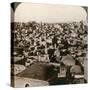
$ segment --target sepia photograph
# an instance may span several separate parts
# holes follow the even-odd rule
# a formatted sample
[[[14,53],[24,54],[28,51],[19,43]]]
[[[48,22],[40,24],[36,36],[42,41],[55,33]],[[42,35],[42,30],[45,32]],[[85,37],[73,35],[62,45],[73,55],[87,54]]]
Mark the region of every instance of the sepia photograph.
[[[86,6],[69,5],[51,4],[44,4],[25,2],[13,2],[15,3],[11,3],[11,86],[16,88],[29,87],[45,86],[60,85],[84,84],[88,83],[88,7]]]

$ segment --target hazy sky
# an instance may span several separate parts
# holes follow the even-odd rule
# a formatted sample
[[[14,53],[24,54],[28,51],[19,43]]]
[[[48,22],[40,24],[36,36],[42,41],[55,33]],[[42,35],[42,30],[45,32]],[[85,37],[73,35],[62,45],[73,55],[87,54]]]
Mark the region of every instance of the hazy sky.
[[[42,22],[40,21],[45,22],[51,22],[49,23],[56,22],[66,22],[70,21],[68,22],[75,21],[81,21],[81,20],[85,21],[86,19],[87,14],[85,10],[81,7],[78,6],[58,5],[42,4],[36,4],[26,3],[22,3],[16,8],[15,15],[15,22],[24,22],[33,21]]]

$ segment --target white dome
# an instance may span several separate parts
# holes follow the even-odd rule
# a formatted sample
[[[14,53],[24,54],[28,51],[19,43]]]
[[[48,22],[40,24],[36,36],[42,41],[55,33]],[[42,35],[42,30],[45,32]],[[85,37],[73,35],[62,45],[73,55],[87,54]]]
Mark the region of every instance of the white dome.
[[[80,20],[86,21],[87,12],[86,14],[86,12],[82,7],[78,6],[61,5],[43,4],[38,4],[26,3],[22,3],[16,8],[15,15],[15,22],[26,22],[33,21],[42,22],[40,21],[45,22],[52,22],[50,23],[55,22],[67,22],[78,21],[82,21]]]

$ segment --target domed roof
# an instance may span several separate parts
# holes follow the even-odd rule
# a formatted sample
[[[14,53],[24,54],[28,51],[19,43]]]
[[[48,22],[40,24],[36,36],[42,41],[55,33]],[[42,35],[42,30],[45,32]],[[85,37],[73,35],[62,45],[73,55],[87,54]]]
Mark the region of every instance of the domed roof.
[[[61,62],[67,66],[71,66],[75,65],[75,60],[71,57],[73,56],[68,55],[66,56],[64,56],[61,61]]]
[[[80,74],[82,72],[80,66],[79,65],[75,65],[71,67],[70,72],[73,73]]]

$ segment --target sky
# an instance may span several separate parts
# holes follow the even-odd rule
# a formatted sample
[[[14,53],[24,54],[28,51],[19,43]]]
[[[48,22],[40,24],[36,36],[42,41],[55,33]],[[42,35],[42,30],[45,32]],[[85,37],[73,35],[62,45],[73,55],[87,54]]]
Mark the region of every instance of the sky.
[[[43,4],[39,4],[25,3],[21,3],[16,9],[14,14],[14,18],[15,22],[27,22],[31,21],[42,22],[46,22],[50,23],[48,22],[52,23],[65,22],[79,21],[84,20],[82,21],[86,21],[87,14],[86,12],[82,7],[78,6],[61,5]]]

